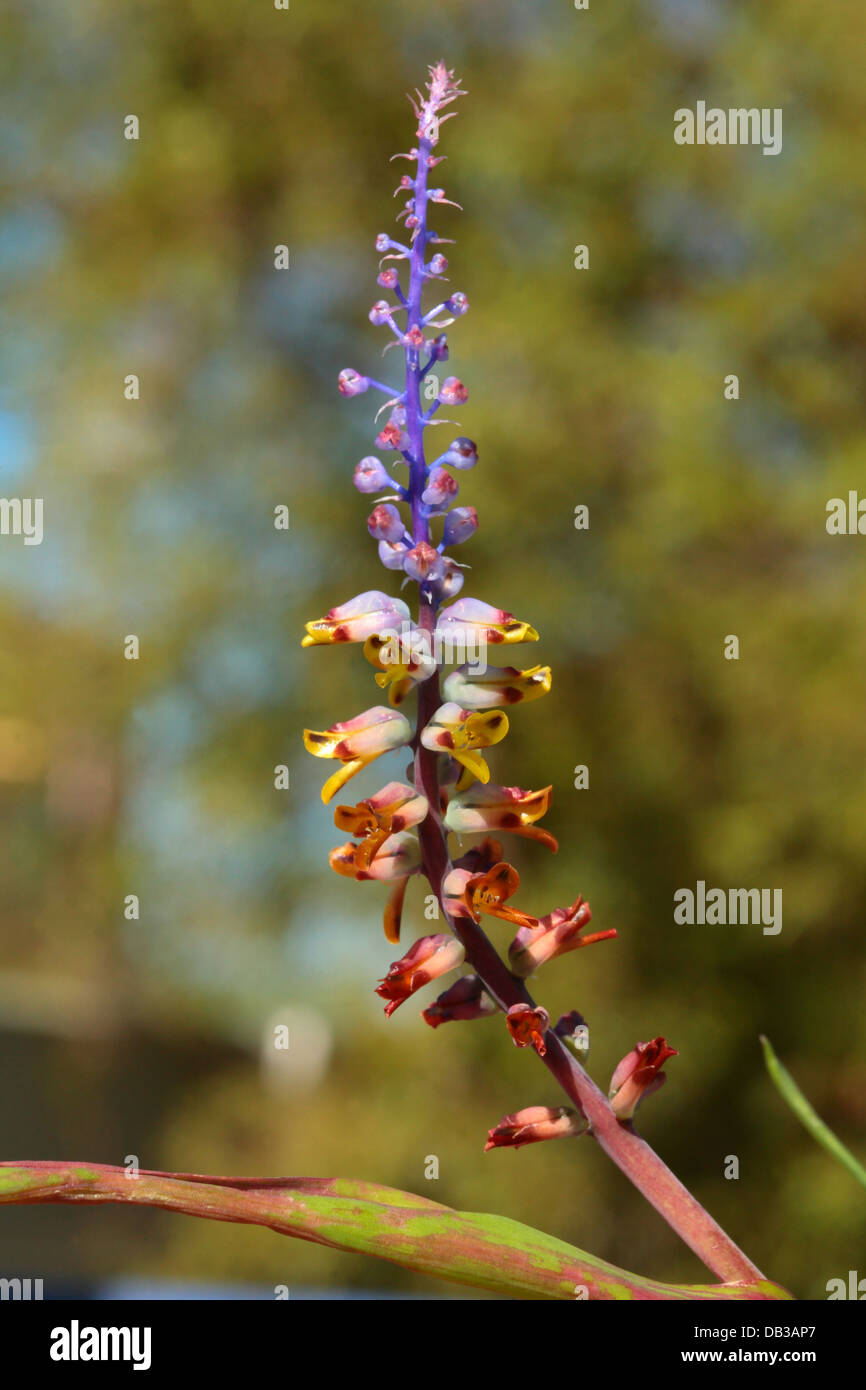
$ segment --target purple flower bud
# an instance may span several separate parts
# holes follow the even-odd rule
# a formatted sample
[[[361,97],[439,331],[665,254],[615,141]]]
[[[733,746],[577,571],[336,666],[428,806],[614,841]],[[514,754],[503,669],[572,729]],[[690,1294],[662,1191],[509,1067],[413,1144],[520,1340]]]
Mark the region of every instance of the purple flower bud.
[[[341,371],[338,378],[338,389],[343,396],[350,397],[366,392],[369,387],[369,380],[350,367]]]
[[[372,493],[392,485],[392,480],[380,460],[374,456],[367,456],[358,463],[354,471],[353,480],[356,487],[361,493]]]
[[[378,252],[382,253],[387,251],[391,244],[391,238],[386,234],[382,233],[377,235],[375,242],[375,248]]]
[[[445,302],[448,310],[456,316],[460,316],[468,312],[469,304],[467,297],[463,292],[457,291]]]
[[[387,323],[392,313],[392,307],[386,300],[379,300],[374,304],[369,312],[368,318],[374,325],[379,326]]]
[[[437,399],[440,403],[448,405],[463,404],[468,400],[468,390],[457,377],[447,377],[443,383]]]
[[[448,360],[449,354],[447,339],[445,334],[441,334],[434,339],[428,341],[427,346],[431,357],[431,361],[443,361]]]
[[[430,261],[427,267],[428,271],[435,275],[439,275],[444,274],[448,267],[448,262],[446,257],[440,253],[436,253]]]
[[[437,586],[440,597],[444,599],[453,598],[462,589],[464,582],[464,576],[461,567],[449,557],[442,557],[442,572]]]
[[[399,282],[398,271],[393,267],[388,267],[381,272],[377,278],[377,283],[384,288],[389,289],[395,289]]]
[[[467,470],[473,468],[477,462],[478,456],[476,443],[467,437],[459,437],[450,444],[447,451],[435,462],[459,469]]]
[[[446,508],[458,493],[458,485],[449,472],[443,467],[434,467],[430,471],[425,489],[422,494],[422,501],[426,507],[437,510]]]
[[[403,521],[397,508],[393,504],[385,503],[375,507],[368,518],[367,523],[368,531],[374,539],[387,541],[393,544],[402,538],[405,530]]]
[[[445,518],[443,540],[446,546],[463,542],[470,538],[478,528],[478,521],[476,509],[471,506],[463,506],[452,509]]]
[[[379,558],[384,567],[389,570],[402,570],[405,557],[409,550],[409,545],[404,539],[393,544],[385,540],[380,540],[378,548]]]

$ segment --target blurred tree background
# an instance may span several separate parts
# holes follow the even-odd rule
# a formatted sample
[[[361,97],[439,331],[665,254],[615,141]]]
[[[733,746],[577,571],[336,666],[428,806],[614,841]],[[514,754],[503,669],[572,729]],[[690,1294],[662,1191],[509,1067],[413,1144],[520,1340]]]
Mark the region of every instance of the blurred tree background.
[[[601,1086],[633,1042],[664,1032],[678,1049],[665,1090],[641,1111],[641,1131],[764,1270],[803,1297],[824,1297],[826,1281],[862,1264],[866,1208],[857,1189],[786,1113],[763,1070],[757,1034],[766,1032],[823,1117],[860,1153],[866,1116],[863,916],[866,899],[863,538],[827,535],[825,502],[864,484],[866,96],[856,55],[866,40],[866,11],[854,0],[821,7],[808,0],[638,0],[578,13],[569,0],[442,0],[434,6],[229,0],[77,1],[9,0],[2,15],[0,492],[45,499],[45,543],[0,538],[0,1018],[3,1157],[70,1157],[212,1173],[356,1175],[529,1222],[632,1269],[670,1279],[700,1279],[697,1262],[589,1141],[483,1155],[484,1131],[509,1110],[561,1099],[544,1070],[491,1023],[429,1031],[410,1004],[386,1025],[372,986],[395,954],[381,936],[382,889],[335,878],[325,856],[339,838],[318,798],[323,770],[303,753],[299,730],[355,715],[377,696],[358,649],[300,652],[302,623],[367,587],[397,588],[379,566],[350,473],[371,445],[372,398],[337,405],[335,374],[347,364],[388,377],[366,310],[378,295],[374,235],[393,226],[394,152],[413,143],[406,92],[443,56],[470,93],[443,132],[443,184],[466,211],[442,210],[453,279],[473,307],[451,332],[452,368],[471,388],[458,431],[479,440],[480,468],[461,477],[462,498],[481,512],[466,591],[534,622],[543,640],[514,657],[554,664],[554,688],[544,703],[514,711],[511,736],[490,758],[498,781],[556,788],[550,823],[561,853],[517,845],[522,907],[542,913],[582,891],[620,940],[546,968],[536,991],[552,1013],[578,1007],[591,1025],[590,1069]],[[2,1271],[61,1278],[127,1275],[440,1293],[446,1289],[400,1270],[250,1230],[138,1211],[3,1210]],[[674,145],[673,111],[696,103],[784,108],[784,152]],[[700,879],[712,886],[783,888],[784,929],[674,925],[673,892]],[[422,935],[421,889],[411,887],[403,935]],[[402,765],[398,757],[352,784],[366,796]],[[295,1043],[279,1066],[269,1039],[284,1019]],[[123,637],[139,635],[141,660],[123,660]],[[275,764],[289,764],[291,790],[274,790]],[[590,790],[573,789],[574,765],[589,765]],[[740,375],[740,400],[723,399],[726,374]],[[290,531],[273,529],[276,505],[291,508]],[[589,245],[590,270],[573,268],[575,244]],[[740,661],[722,659],[729,633],[740,637]],[[127,374],[140,376],[140,401],[123,398]],[[290,246],[290,270],[273,268],[278,243]],[[573,528],[578,503],[590,507],[589,531]],[[140,139],[123,139],[126,115],[139,117]],[[141,919],[125,920],[124,897],[135,893]],[[726,1156],[739,1156],[739,1180],[724,1179]]]

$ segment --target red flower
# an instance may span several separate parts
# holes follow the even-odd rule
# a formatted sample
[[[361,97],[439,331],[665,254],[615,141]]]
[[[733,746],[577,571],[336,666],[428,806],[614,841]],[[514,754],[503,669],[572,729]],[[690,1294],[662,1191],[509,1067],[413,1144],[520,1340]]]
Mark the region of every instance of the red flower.
[[[624,1120],[632,1117],[642,1099],[658,1089],[667,1078],[661,1069],[669,1058],[678,1054],[677,1050],[670,1047],[664,1038],[660,1036],[648,1042],[639,1042],[617,1067],[611,1080],[609,1092],[610,1103],[619,1120]]]
[[[583,929],[592,918],[589,905],[579,896],[570,907],[556,909],[546,916],[539,919],[535,927],[521,927],[509,949],[509,959],[512,972],[522,977],[530,976],[540,965],[563,953],[617,936],[615,928],[582,936]]]
[[[516,1149],[524,1145],[562,1137],[571,1137],[586,1132],[586,1122],[573,1110],[567,1107],[554,1108],[542,1106],[533,1106],[504,1117],[497,1126],[489,1131],[485,1152],[498,1147],[512,1147]]]
[[[403,958],[392,964],[386,976],[375,989],[380,997],[389,1001],[384,1011],[388,1017],[411,995],[426,984],[462,964],[465,954],[463,946],[450,934],[439,934],[421,938],[414,944]]]
[[[546,1055],[546,1047],[544,1040],[544,1034],[548,1027],[550,1020],[547,1011],[539,1006],[534,1008],[524,1002],[510,1007],[506,1017],[506,1022],[513,1041],[519,1047],[533,1046],[541,1057]]]
[[[436,999],[433,1004],[422,1012],[422,1017],[431,1027],[435,1028],[449,1021],[465,1021],[489,1016],[498,1011],[497,1006],[484,989],[481,981],[476,975],[465,975],[460,978],[447,990]]]

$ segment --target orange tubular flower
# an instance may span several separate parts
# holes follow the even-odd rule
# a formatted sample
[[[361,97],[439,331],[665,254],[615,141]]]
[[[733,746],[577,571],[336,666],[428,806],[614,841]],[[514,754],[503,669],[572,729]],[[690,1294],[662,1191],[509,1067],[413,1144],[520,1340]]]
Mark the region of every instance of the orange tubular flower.
[[[425,819],[429,809],[427,800],[410,785],[394,781],[388,784],[372,797],[351,806],[338,804],[334,813],[334,822],[337,828],[363,840],[358,849],[357,862],[362,865],[372,859],[388,836],[420,824]]]
[[[550,833],[534,825],[549,809],[552,796],[552,786],[536,791],[526,791],[518,787],[506,787],[491,783],[485,786],[476,785],[452,796],[445,811],[444,820],[447,827],[458,834],[492,830],[504,830],[539,841],[555,852],[558,848],[558,842]]]
[[[331,851],[329,858],[330,865],[338,874],[361,881],[366,880],[390,881],[406,878],[420,867],[420,848],[417,837],[410,832],[402,832],[386,837],[372,856],[368,853],[366,844],[356,845],[350,842]]]
[[[540,1057],[546,1056],[546,1045],[544,1041],[544,1035],[549,1026],[550,1020],[549,1015],[545,1009],[539,1006],[533,1007],[526,1003],[519,1003],[510,1007],[506,1016],[506,1023],[515,1046],[522,1048],[533,1046]]]
[[[482,913],[515,923],[520,927],[533,928],[538,927],[538,919],[516,909],[505,906],[506,900],[516,892],[520,881],[517,871],[508,863],[500,862],[484,873],[470,875],[463,889],[463,900],[467,914],[478,924]]]
[[[517,1149],[528,1144],[564,1137],[576,1137],[588,1131],[587,1122],[574,1110],[568,1107],[531,1106],[505,1117],[489,1132],[485,1152],[501,1147],[510,1147]]]

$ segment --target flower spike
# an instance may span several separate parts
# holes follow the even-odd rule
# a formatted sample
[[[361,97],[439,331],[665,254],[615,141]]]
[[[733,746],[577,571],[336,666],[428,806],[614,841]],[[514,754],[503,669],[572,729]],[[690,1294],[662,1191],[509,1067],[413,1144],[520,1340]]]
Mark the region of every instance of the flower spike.
[[[419,874],[427,880],[424,915],[444,916],[443,932],[417,939],[375,987],[389,1016],[421,987],[468,962],[469,969],[421,1013],[428,1027],[503,1013],[514,1046],[536,1050],[577,1108],[530,1106],[509,1115],[488,1132],[487,1151],[587,1133],[592,1116],[598,1141],[738,1298],[764,1278],[630,1129],[637,1105],[664,1082],[663,1064],[676,1053],[662,1037],[636,1045],[613,1072],[609,1108],[583,1071],[589,1031],[577,1010],[564,1014],[551,1032],[548,1011],[533,1001],[523,982],[540,966],[565,953],[617,936],[613,929],[588,934],[591,911],[581,897],[539,919],[510,905],[521,881],[496,835],[506,831],[557,849],[557,841],[539,824],[550,807],[552,791],[493,782],[483,752],[506,738],[511,705],[536,701],[552,688],[549,665],[491,667],[487,648],[539,640],[535,627],[505,609],[461,594],[465,568],[450,551],[470,541],[479,525],[474,496],[460,496],[478,459],[478,446],[449,419],[468,399],[470,390],[459,375],[443,375],[455,351],[445,331],[470,309],[465,292],[437,287],[451,269],[442,247],[454,243],[429,226],[430,208],[459,207],[433,179],[441,130],[461,89],[452,71],[441,62],[430,68],[426,89],[409,98],[416,122],[415,144],[395,157],[412,163],[395,190],[400,239],[381,232],[374,241],[378,259],[368,318],[402,359],[402,389],[348,367],[339,372],[338,391],[347,398],[376,393],[371,435],[387,460],[368,452],[354,468],[353,485],[367,499],[367,525],[384,568],[398,574],[401,592],[415,585],[412,606],[372,588],[307,625],[303,646],[360,643],[389,702],[320,732],[304,731],[308,751],[341,764],[322,789],[323,802],[384,752],[404,746],[412,751],[404,782],[391,782],[366,800],[336,806],[335,825],[350,838],[331,852],[330,864],[343,877],[388,883],[383,925],[387,940],[398,942],[409,880]],[[505,961],[487,935],[485,917],[508,921],[518,928]],[[455,436],[443,452],[428,447],[433,426],[454,426]],[[485,838],[452,860],[448,838],[477,834]],[[415,728],[397,708],[411,691],[417,695],[418,715]]]

